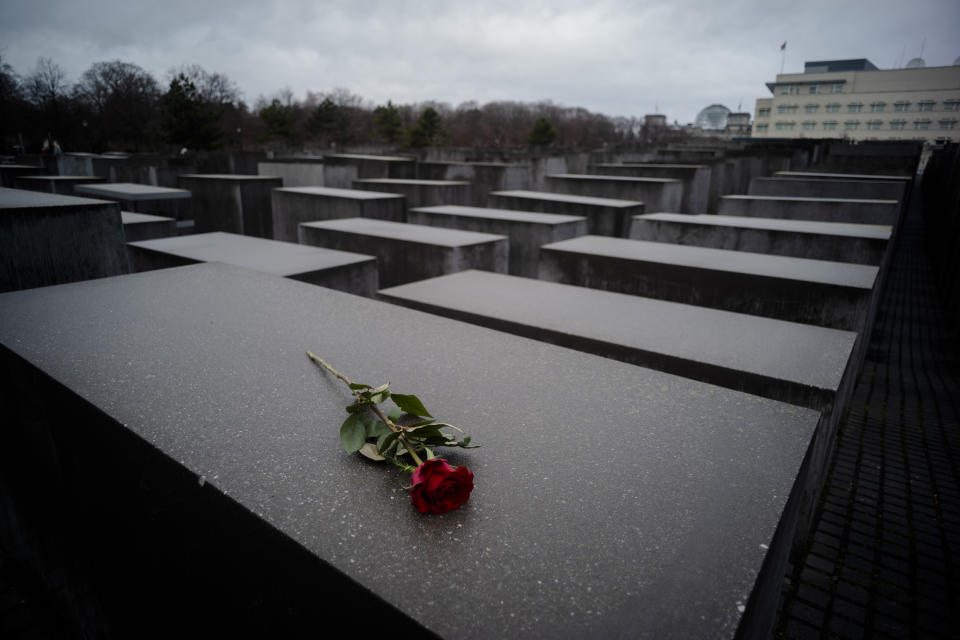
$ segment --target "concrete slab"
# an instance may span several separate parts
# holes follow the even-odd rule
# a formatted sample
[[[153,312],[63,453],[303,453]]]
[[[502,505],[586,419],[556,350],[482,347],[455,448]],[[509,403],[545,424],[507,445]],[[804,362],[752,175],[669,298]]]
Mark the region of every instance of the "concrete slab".
[[[806,221],[772,218],[754,218],[739,216],[705,215],[691,215],[668,213],[654,213],[633,217],[630,238],[634,239],[813,259],[874,265],[882,264],[891,235],[891,226]]]
[[[758,178],[751,179],[748,195],[780,197],[801,197],[893,200],[903,203],[908,182],[901,181],[893,182],[870,180],[840,180],[788,177]]]
[[[0,363],[14,382],[0,388],[0,399],[15,417],[0,431],[0,469],[9,500],[0,518],[16,517],[32,538],[22,541],[51,582],[83,585],[97,608],[73,607],[90,629],[108,625],[120,636],[196,634],[289,637],[314,634],[335,619],[362,620],[364,634],[457,638],[711,637],[766,637],[781,585],[798,483],[810,474],[803,461],[819,423],[814,411],[228,265],[206,264],[5,295],[0,300]],[[447,456],[474,471],[477,486],[463,508],[435,518],[418,515],[401,486],[410,476],[343,453],[335,435],[350,395],[339,382],[321,373],[302,353],[308,347],[351,377],[419,394],[435,414],[464,428],[483,448]]]
[[[282,178],[284,187],[299,187],[324,186],[323,163],[323,156],[295,156],[291,157],[277,157],[257,162],[257,174],[264,176],[277,176]]]
[[[72,196],[78,195],[74,190],[74,186],[80,184],[95,184],[105,182],[105,178],[93,176],[46,175],[26,175],[14,177],[14,188],[38,191],[49,193]]]
[[[504,190],[529,189],[531,185],[530,166],[492,162],[435,162],[417,162],[417,179],[466,181],[471,183],[471,205],[481,207],[485,206],[490,192]]]
[[[728,195],[721,197],[718,210],[719,215],[758,217],[874,225],[896,226],[901,206],[896,200],[876,200],[829,198],[779,197],[742,195]]]
[[[540,279],[613,291],[851,331],[859,331],[866,321],[878,267],[654,242],[592,236],[586,236],[541,247]]]
[[[182,189],[155,186],[136,183],[104,183],[106,184],[76,185],[75,192],[79,195],[112,200],[121,203],[123,209],[134,212],[169,216],[181,220],[193,220],[193,215],[189,200],[191,196],[190,192]]]
[[[121,218],[125,240],[131,242],[176,236],[178,234],[176,222],[174,218],[131,212],[121,211]]]
[[[580,174],[551,174],[546,177],[547,188],[558,193],[562,193],[629,200],[644,202],[647,207],[654,211],[680,212],[683,193],[683,184],[680,180],[661,178],[645,178],[621,176],[611,176]]]
[[[470,182],[447,180],[427,180],[381,178],[377,179],[360,179],[353,182],[353,188],[371,191],[396,193],[405,196],[408,208],[414,208],[445,205],[459,205],[466,206],[470,205],[472,196],[471,186]]]
[[[297,187],[274,189],[271,196],[274,219],[274,239],[292,242],[298,242],[298,228],[300,223],[346,218],[359,217],[397,222],[407,222],[407,208],[405,196],[394,193],[367,191],[359,189],[341,189],[326,187]]]
[[[0,187],[0,291],[18,290],[123,274],[129,272],[119,204],[112,202]]]
[[[621,164],[602,163],[589,166],[591,174],[636,177],[664,178],[680,180],[683,184],[683,189],[679,212],[695,214],[708,213],[708,204],[710,191],[711,173],[711,167],[703,164],[664,164],[642,163]]]
[[[856,337],[855,333],[562,284],[480,271],[467,271],[380,290],[379,299],[428,312],[642,366],[823,411],[829,411],[843,379]]]
[[[187,174],[179,176],[179,184],[190,192],[193,198],[193,213],[196,231],[200,233],[219,231],[234,233],[269,239],[273,237],[273,215],[271,201],[271,190],[283,187],[282,178],[274,176],[227,174]]]
[[[507,236],[509,240],[509,273],[536,279],[541,245],[588,234],[587,218],[576,216],[450,205],[411,209],[408,215],[409,223],[481,232]]]
[[[320,222],[301,223],[299,241],[303,244],[356,252],[377,257],[380,286],[386,287],[472,268],[507,273],[509,261],[508,237],[499,235],[359,218],[350,218]]]
[[[354,180],[360,179],[383,178],[391,178],[414,179],[416,174],[416,162],[414,158],[401,156],[384,156],[365,154],[324,154],[324,186],[336,188],[352,188]]]
[[[132,269],[137,272],[168,268],[204,262],[219,262],[369,297],[374,295],[378,288],[376,260],[371,256],[221,232],[215,232],[128,243]]]
[[[18,176],[43,174],[47,172],[46,168],[42,166],[19,164],[0,164],[0,187],[11,188],[15,188],[15,180]]]
[[[538,191],[514,190],[506,191],[492,192],[488,199],[488,207],[495,208],[561,214],[587,217],[589,232],[594,235],[625,237],[629,230],[630,216],[644,213],[645,205],[641,202]]]
[[[867,180],[888,181],[908,183],[912,180],[910,176],[894,175],[869,174],[855,173],[837,173],[823,172],[801,171],[777,171],[772,174],[776,177],[809,178],[815,179],[844,180]]]

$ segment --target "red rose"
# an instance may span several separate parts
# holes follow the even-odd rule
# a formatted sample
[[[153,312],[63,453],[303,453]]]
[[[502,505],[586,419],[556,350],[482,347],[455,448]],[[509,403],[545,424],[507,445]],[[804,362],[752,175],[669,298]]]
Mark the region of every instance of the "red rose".
[[[411,494],[413,504],[420,513],[439,514],[455,509],[468,500],[473,487],[473,474],[465,466],[453,467],[444,459],[434,458],[423,463],[413,472]]]

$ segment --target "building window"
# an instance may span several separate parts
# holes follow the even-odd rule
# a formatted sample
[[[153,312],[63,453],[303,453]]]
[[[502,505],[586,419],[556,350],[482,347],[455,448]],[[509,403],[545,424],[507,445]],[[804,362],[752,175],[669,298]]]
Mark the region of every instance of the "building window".
[[[946,111],[957,111],[960,107],[960,100],[945,100],[943,104],[943,109]]]
[[[878,120],[872,120],[867,122],[867,128],[871,130],[880,130],[882,127],[882,121]]]
[[[790,130],[794,129],[796,122],[776,122],[775,126],[777,130]]]
[[[923,100],[918,103],[918,111],[932,111],[935,105],[935,101],[929,100]]]
[[[831,113],[835,113],[839,112],[841,104],[837,103],[830,103],[832,104],[827,104],[825,108],[826,112]]]
[[[886,102],[875,102],[871,104],[871,112],[882,112],[885,110]]]
[[[914,120],[914,126],[915,130],[925,130],[929,129],[929,126],[931,122],[930,120]]]
[[[956,129],[957,119],[950,119],[948,120],[939,120],[939,129]]]
[[[905,120],[892,120],[890,123],[891,130],[903,130],[905,126]]]
[[[834,121],[827,121],[823,123],[823,126],[824,130],[834,130],[838,127],[838,122]]]
[[[798,110],[798,105],[778,105],[778,113],[796,113]]]
[[[820,85],[816,84],[814,84],[809,86],[808,90],[810,95],[811,94],[819,94],[820,92]]]
[[[761,124],[756,124],[756,129],[758,133],[766,133],[769,125],[765,123]]]
[[[843,89],[843,83],[833,83],[831,86],[831,93],[842,93]]]
[[[894,103],[894,111],[899,112],[905,112],[909,110],[910,102],[908,101],[898,101]]]
[[[818,111],[819,105],[813,104],[809,104],[805,105],[805,112],[808,113],[815,113]]]
[[[781,94],[784,95],[790,95],[794,93],[794,86],[792,85],[786,84],[781,86]]]
[[[847,121],[843,124],[845,124],[845,129],[848,130],[854,130],[858,129],[859,123],[859,121]]]
[[[810,130],[814,130],[816,127],[816,122],[812,121],[805,121],[802,125],[803,129],[808,131]]]
[[[770,108],[759,108],[757,112],[757,116],[760,117],[768,117],[770,114]]]
[[[848,111],[852,113],[857,113],[861,112],[863,107],[863,103],[852,103],[848,104]]]

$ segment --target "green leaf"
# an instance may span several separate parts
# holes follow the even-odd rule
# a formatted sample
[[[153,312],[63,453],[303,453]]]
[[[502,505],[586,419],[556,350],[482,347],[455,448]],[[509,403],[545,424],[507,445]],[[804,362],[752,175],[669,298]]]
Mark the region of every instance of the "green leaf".
[[[403,415],[403,411],[398,408],[393,408],[388,414],[388,419],[395,422]]]
[[[376,444],[377,448],[381,455],[388,456],[397,443],[397,433],[390,431],[379,436]]]
[[[346,451],[351,454],[359,450],[365,442],[366,432],[361,416],[353,412],[342,424],[340,430],[340,439],[343,446]]]
[[[392,394],[392,399],[404,412],[419,416],[428,417],[432,417],[420,400],[416,395],[398,394]]]
[[[372,443],[366,442],[358,451],[360,454],[372,460],[379,461],[383,461],[387,459],[380,455],[375,445]]]
[[[360,383],[349,383],[349,388],[353,390],[357,390],[368,389],[372,388],[371,385]]]
[[[370,401],[374,404],[378,404],[383,402],[391,397],[390,391],[385,391],[380,393],[370,396]]]
[[[366,408],[369,404],[369,402],[365,401],[362,403],[356,402],[346,407],[346,411],[349,413],[356,413]]]

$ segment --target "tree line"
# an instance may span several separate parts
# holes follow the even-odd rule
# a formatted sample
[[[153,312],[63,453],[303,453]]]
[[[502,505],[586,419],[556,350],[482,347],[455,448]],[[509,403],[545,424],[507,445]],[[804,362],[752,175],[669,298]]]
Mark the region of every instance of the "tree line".
[[[259,96],[251,107],[244,101],[241,89],[223,73],[209,72],[196,64],[170,69],[163,84],[138,65],[120,60],[96,62],[72,83],[60,67],[49,58],[40,58],[32,71],[22,76],[0,58],[0,139],[5,154],[19,149],[34,154],[55,140],[67,151],[162,151],[266,148],[286,152],[371,145],[417,148],[439,146],[486,148],[519,148],[530,145],[570,148],[592,148],[635,143],[643,123],[636,118],[610,117],[577,107],[565,107],[548,101],[529,103],[511,101],[465,102],[457,106],[433,101],[410,104],[374,104],[342,87],[323,92],[310,91],[300,100],[287,88],[270,97]]]

